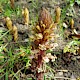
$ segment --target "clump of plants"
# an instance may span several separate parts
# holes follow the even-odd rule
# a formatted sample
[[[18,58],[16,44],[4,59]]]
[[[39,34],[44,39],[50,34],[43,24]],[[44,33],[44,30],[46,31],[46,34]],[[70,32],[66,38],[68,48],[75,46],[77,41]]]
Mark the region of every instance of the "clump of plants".
[[[77,50],[79,49],[80,41],[76,40],[73,40],[70,42],[65,46],[63,51],[65,52],[63,53],[69,52],[75,54],[73,55],[77,55]]]
[[[17,17],[15,18],[17,18],[21,16],[21,7],[18,5],[16,6],[15,0],[4,0],[6,1],[2,0],[0,2],[0,18],[5,17],[3,16],[8,17],[6,16],[13,18]]]
[[[56,34],[55,36],[54,31],[56,27],[60,20],[60,16],[61,12],[60,11],[60,7],[57,7],[56,10],[56,17],[55,21],[53,21],[51,16],[47,9],[43,8],[41,10],[38,20],[37,24],[33,27],[32,28],[30,36],[31,43],[30,47],[31,45],[31,50],[33,54],[32,53],[31,55],[29,51],[30,56],[26,53],[29,53],[27,52],[28,50],[25,51],[25,49],[21,48],[18,50],[13,50],[15,51],[11,52],[11,56],[8,57],[11,59],[13,55],[14,59],[13,60],[17,59],[15,58],[19,56],[18,60],[21,57],[23,57],[24,62],[26,62],[26,66],[28,67],[29,65],[32,71],[33,71],[35,76],[37,80],[44,80],[44,74],[46,71],[45,67],[45,63],[47,63],[51,60],[52,61],[56,61],[54,60],[58,57],[52,55],[52,54],[47,52],[49,49],[51,53],[51,50],[52,52],[54,48],[59,45],[56,43],[55,42],[55,38]],[[12,33],[13,37],[13,38],[15,42],[15,44],[18,39],[18,31],[16,26],[14,25],[13,24],[10,18],[8,17],[5,18],[6,23],[6,27],[7,27],[11,35]],[[25,8],[22,13],[24,18],[24,24],[28,26],[29,22],[29,12],[27,8]],[[14,0],[10,0],[11,2],[11,8],[14,9]],[[28,55],[30,59],[31,58],[31,65],[29,64],[30,60],[29,58],[28,60],[28,57],[26,59],[26,55],[27,57]],[[9,53],[8,51],[5,53]],[[14,74],[16,73],[12,74],[12,75],[16,75]],[[15,61],[14,65],[16,63]],[[8,75],[7,72],[6,75]],[[16,55],[15,53],[16,51]]]
[[[15,43],[18,44],[16,42],[12,42],[12,35],[8,34],[12,32],[10,31],[11,29],[7,31],[0,30],[0,80],[5,80],[14,79],[12,80],[16,79],[20,79],[21,78],[19,74],[22,72],[20,71],[26,68],[27,69],[30,65],[30,58],[29,60],[30,53],[31,55],[30,48],[28,47],[22,47],[20,46],[19,48],[19,45],[17,49],[17,47],[15,48],[11,46],[15,44]],[[15,32],[15,27],[13,27],[14,29],[14,34]]]

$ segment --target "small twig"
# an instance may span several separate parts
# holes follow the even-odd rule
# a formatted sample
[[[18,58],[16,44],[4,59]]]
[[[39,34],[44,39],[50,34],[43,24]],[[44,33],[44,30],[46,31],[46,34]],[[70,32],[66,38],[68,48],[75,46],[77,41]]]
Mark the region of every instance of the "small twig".
[[[62,77],[54,77],[54,79],[66,79],[70,80],[72,78]]]
[[[57,71],[64,72],[68,72],[68,70],[55,70]]]
[[[21,41],[13,42],[8,42],[9,44],[13,44],[22,43],[29,42],[29,40],[25,41]],[[4,43],[6,43],[5,41]]]
[[[0,70],[1,69],[5,66],[8,65],[8,60],[4,65],[0,66]]]
[[[50,67],[46,65],[46,68],[53,72],[57,71],[55,70]]]
[[[9,42],[12,43],[24,43],[29,41],[18,41],[16,42]]]
[[[16,72],[13,77],[14,78],[19,72],[25,68],[25,66],[24,66]]]

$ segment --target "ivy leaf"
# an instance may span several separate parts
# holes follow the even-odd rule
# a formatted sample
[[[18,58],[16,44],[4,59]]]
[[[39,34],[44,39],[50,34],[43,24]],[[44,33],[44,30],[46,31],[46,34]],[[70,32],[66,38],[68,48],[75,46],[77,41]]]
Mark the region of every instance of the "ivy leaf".
[[[63,51],[64,53],[69,52],[70,52],[68,45],[66,46],[65,46]]]

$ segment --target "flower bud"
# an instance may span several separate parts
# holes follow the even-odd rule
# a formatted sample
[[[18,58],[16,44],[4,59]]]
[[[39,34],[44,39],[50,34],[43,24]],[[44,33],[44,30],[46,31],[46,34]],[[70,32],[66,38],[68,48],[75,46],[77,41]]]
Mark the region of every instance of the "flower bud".
[[[6,20],[6,23],[8,30],[12,30],[12,22],[10,18],[8,17],[4,20]]]
[[[24,24],[28,25],[29,23],[29,12],[27,8],[26,7],[23,11],[22,9],[22,13],[24,18]]]
[[[56,18],[55,22],[58,23],[59,23],[60,19],[61,11],[60,7],[57,7],[56,10]]]
[[[14,41],[17,41],[18,39],[18,31],[16,26],[14,24],[13,29],[13,33]]]
[[[72,18],[70,24],[71,25],[71,29],[75,28],[74,27],[74,20]]]

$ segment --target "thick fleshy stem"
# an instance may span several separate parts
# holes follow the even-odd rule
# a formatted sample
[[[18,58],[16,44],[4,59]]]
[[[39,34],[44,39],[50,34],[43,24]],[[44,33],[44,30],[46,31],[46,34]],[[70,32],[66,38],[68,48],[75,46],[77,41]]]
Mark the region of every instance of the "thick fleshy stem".
[[[44,54],[45,56],[45,51],[41,50],[40,51],[38,54],[37,65],[36,78],[36,80],[44,80],[44,75],[43,64],[44,66],[43,59]]]

